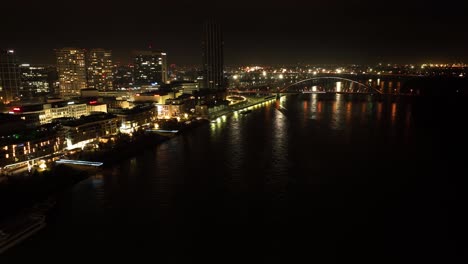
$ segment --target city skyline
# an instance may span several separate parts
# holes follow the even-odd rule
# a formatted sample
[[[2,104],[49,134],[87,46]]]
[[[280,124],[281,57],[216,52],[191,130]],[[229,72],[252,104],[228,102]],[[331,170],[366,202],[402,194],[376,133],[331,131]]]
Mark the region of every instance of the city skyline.
[[[462,20],[466,9],[463,5],[453,11],[444,6],[421,5],[420,1],[405,2],[397,1],[387,4],[364,1],[357,3],[339,3],[335,1],[305,4],[290,0],[286,6],[276,1],[248,3],[240,1],[223,6],[219,3],[209,1],[193,3],[179,0],[178,5],[161,2],[146,3],[137,1],[134,5],[122,7],[106,2],[95,3],[91,16],[86,14],[86,0],[83,5],[68,9],[51,4],[37,3],[32,2],[21,6],[15,3],[7,3],[6,7],[13,11],[0,18],[8,26],[3,34],[2,47],[16,50],[21,61],[32,63],[54,63],[54,49],[73,47],[90,49],[101,48],[112,50],[115,63],[131,63],[131,50],[151,47],[167,52],[169,64],[202,64],[201,47],[202,23],[208,17],[215,17],[222,26],[225,45],[225,64],[286,64],[299,62],[308,63],[371,63],[382,62],[399,63],[450,62],[467,61],[468,54],[465,48],[468,44],[468,37],[460,32],[466,23]],[[22,19],[17,23],[7,23],[7,22]]]

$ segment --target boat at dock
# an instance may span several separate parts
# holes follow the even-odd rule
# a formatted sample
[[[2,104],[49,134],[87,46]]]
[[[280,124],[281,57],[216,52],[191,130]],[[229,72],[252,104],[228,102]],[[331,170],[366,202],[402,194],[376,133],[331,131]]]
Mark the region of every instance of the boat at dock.
[[[168,137],[172,137],[178,134],[179,132],[179,130],[174,130],[156,129],[148,129],[145,131],[149,132],[153,132],[162,136]]]

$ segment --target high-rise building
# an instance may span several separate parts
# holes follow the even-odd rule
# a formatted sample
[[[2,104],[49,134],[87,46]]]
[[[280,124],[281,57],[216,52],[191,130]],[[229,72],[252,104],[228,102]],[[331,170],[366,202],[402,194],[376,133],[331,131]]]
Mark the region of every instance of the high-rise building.
[[[204,23],[203,32],[202,48],[203,58],[203,70],[204,88],[214,89],[219,90],[224,90],[225,88],[223,69],[223,40],[222,33],[220,25],[215,22],[211,20]]]
[[[87,52],[87,76],[88,88],[93,88],[104,91],[108,90],[112,90],[112,66],[111,51],[102,49],[92,49]]]
[[[60,85],[59,90],[59,95],[66,98],[80,95],[80,90],[86,88],[86,79],[85,56],[85,50],[81,49],[73,48],[64,48],[56,51],[57,61],[57,69],[59,76],[59,81]]]
[[[50,75],[51,67],[39,65],[22,64],[20,65],[21,79],[24,93],[22,94],[27,97],[33,97],[39,93],[50,93],[52,85],[50,81]]]
[[[132,87],[134,82],[133,78],[134,72],[134,66],[130,65],[119,65],[115,67],[114,66],[113,75],[113,87],[116,89],[124,88],[128,88]]]
[[[166,83],[167,79],[167,66],[166,53],[162,52],[150,51],[134,51],[134,77],[135,85],[139,86],[154,85]]]
[[[14,50],[0,50],[0,101],[7,103],[8,102],[16,100],[20,97],[22,88],[21,83],[21,76],[18,62]]]

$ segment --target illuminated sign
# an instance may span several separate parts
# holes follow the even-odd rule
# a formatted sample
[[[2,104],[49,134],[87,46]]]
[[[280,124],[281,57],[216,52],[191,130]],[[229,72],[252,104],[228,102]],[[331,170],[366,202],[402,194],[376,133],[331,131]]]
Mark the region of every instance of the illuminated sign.
[[[21,109],[20,107],[14,107],[13,110],[14,112],[18,112],[22,110]]]
[[[98,103],[97,102],[96,100],[92,100],[94,101],[90,101],[89,104],[93,105]]]

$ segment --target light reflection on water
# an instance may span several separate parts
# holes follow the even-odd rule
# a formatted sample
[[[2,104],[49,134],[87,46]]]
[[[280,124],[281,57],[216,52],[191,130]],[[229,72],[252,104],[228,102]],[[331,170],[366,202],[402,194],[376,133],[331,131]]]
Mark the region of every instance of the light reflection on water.
[[[117,163],[67,192],[47,230],[12,253],[17,256],[32,254],[39,256],[48,254],[50,248],[70,254],[84,245],[88,248],[100,248],[102,255],[115,256],[119,252],[150,254],[158,260],[169,255],[177,260],[191,260],[195,253],[205,256],[206,248],[230,256],[234,249],[238,253],[262,244],[264,251],[254,253],[276,255],[277,249],[303,245],[317,254],[328,255],[328,248],[338,248],[344,252],[381,248],[387,239],[393,239],[403,231],[387,234],[379,227],[388,225],[387,216],[406,215],[394,208],[401,208],[399,193],[406,190],[408,179],[400,172],[410,170],[421,171],[421,164],[426,164],[431,156],[424,141],[418,139],[428,137],[424,130],[415,129],[415,114],[411,103],[391,98],[380,100],[365,96],[307,94],[282,97],[275,102],[254,108],[248,115],[233,114],[174,138],[151,150],[142,150],[139,156]],[[367,238],[356,245],[355,238],[361,236]]]

